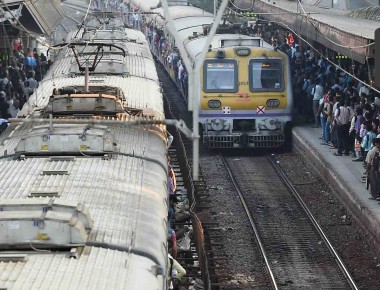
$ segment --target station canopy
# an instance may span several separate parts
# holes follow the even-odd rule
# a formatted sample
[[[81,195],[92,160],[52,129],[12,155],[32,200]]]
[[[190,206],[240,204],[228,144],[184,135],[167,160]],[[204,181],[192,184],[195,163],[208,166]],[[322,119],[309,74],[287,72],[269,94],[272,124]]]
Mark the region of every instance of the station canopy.
[[[5,0],[0,2],[0,22],[8,21],[19,28],[23,26],[30,31],[39,34],[50,35],[58,24],[63,20],[65,13],[61,5],[61,0]]]

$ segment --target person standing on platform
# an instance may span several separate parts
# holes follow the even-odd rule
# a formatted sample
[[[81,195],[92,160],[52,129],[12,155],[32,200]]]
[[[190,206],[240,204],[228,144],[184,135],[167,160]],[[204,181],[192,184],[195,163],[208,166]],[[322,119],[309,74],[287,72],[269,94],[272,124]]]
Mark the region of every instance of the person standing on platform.
[[[368,199],[375,200],[380,200],[379,189],[378,191],[379,171],[379,167],[380,159],[379,155],[380,143],[380,139],[376,137],[373,141],[373,147],[369,151],[366,157],[367,168],[368,179],[370,187],[370,191],[371,197]]]
[[[316,128],[319,127],[320,121],[320,109],[319,111],[320,105],[320,101],[323,97],[324,90],[322,85],[321,84],[321,80],[319,79],[318,78],[315,86],[312,91],[313,101],[313,106],[314,122],[314,126],[312,127]]]
[[[363,115],[363,110],[361,107],[357,107],[356,110],[356,120],[354,125],[355,139],[355,144],[354,144],[356,160],[355,158],[353,161],[363,161],[363,158],[360,145],[362,141],[362,137],[360,135],[361,127],[365,120],[364,116]]]
[[[373,128],[372,124],[368,122],[367,124],[366,122],[366,133],[363,138],[363,140],[361,144],[361,148],[363,148],[364,152],[363,157],[364,155],[365,160],[368,160],[366,159],[367,155],[371,148],[373,143],[372,143],[375,138],[376,138],[376,134],[373,130]],[[368,165],[367,162],[368,161],[366,161],[366,165]]]
[[[347,106],[345,98],[340,101],[340,106],[336,109],[334,113],[335,119],[335,125],[337,132],[338,149],[336,153],[333,154],[336,156],[342,156],[343,152],[346,156],[349,156],[350,145],[349,142],[349,131],[350,121],[353,116],[353,112],[351,112],[351,109]]]

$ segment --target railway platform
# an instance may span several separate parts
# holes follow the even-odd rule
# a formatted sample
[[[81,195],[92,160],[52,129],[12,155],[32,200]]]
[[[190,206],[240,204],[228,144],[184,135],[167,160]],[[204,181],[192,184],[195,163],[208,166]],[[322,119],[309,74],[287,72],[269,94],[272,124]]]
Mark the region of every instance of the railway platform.
[[[322,140],[319,139],[321,132],[321,128],[311,128],[309,124],[293,128],[293,151],[299,153],[304,156],[317,171],[322,178],[333,188],[337,196],[343,203],[355,218],[370,234],[377,247],[380,246],[380,206],[376,200],[370,200],[370,196],[369,192],[366,188],[366,183],[362,178],[365,169],[362,162],[353,162],[354,157],[350,156],[334,156],[335,149],[329,146],[321,145]]]

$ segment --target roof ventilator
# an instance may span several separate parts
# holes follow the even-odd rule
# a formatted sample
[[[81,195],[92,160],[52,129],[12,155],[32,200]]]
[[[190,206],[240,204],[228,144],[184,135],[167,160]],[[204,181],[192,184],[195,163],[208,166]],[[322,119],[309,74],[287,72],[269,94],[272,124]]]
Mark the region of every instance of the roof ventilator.
[[[69,174],[68,170],[44,170],[42,173],[42,175],[69,175]]]
[[[29,197],[60,197],[60,193],[57,191],[46,192],[40,191],[34,191],[29,194]]]
[[[116,151],[116,143],[113,136],[106,126],[100,125],[63,124],[57,124],[53,125],[52,123],[49,125],[35,126],[27,135],[21,138],[15,150],[16,154],[30,155],[34,156],[39,155],[66,155],[70,154],[83,155],[102,155],[111,153]],[[69,172],[47,171],[43,174],[66,174]]]
[[[17,254],[0,254],[0,262],[26,262],[27,260],[27,255],[25,254],[19,254],[15,253]]]
[[[93,224],[88,211],[82,204],[71,200],[53,199],[33,199],[11,200],[4,200],[0,201],[0,227],[1,231],[0,238],[0,248],[4,249],[15,248],[29,248],[34,246],[48,248],[81,246],[85,244]]]

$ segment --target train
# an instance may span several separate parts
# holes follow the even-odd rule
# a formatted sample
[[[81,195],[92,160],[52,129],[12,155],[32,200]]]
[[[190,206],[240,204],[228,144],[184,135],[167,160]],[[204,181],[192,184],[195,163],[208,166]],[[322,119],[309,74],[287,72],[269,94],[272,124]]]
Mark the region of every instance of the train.
[[[290,61],[287,55],[266,42],[262,38],[240,34],[239,24],[228,23],[225,19],[213,39],[200,72],[195,72],[201,86],[196,91],[199,107],[199,130],[203,144],[210,148],[272,148],[285,146],[289,147],[291,140],[293,109],[293,95],[291,82]],[[204,46],[211,26],[215,19],[214,15],[197,7],[172,5],[169,10],[174,23],[170,24],[165,20],[164,13],[161,7],[144,11],[154,14],[147,14],[145,18],[146,26],[150,27],[167,38],[171,51],[176,51],[176,42],[182,42],[193,66],[199,57]],[[141,9],[154,4],[147,5],[146,1],[138,0],[131,0],[132,4]],[[175,27],[180,39],[175,40],[168,25]],[[158,60],[165,61],[162,57]],[[168,70],[172,69],[166,65]]]
[[[0,156],[0,289],[168,289],[167,272],[168,188],[167,133],[164,121],[163,96],[152,55],[145,37],[140,31],[120,27],[118,20],[98,19],[93,24],[70,33],[65,42],[49,49],[50,54],[57,53],[49,71],[20,113],[21,118],[13,119],[1,136]]]

